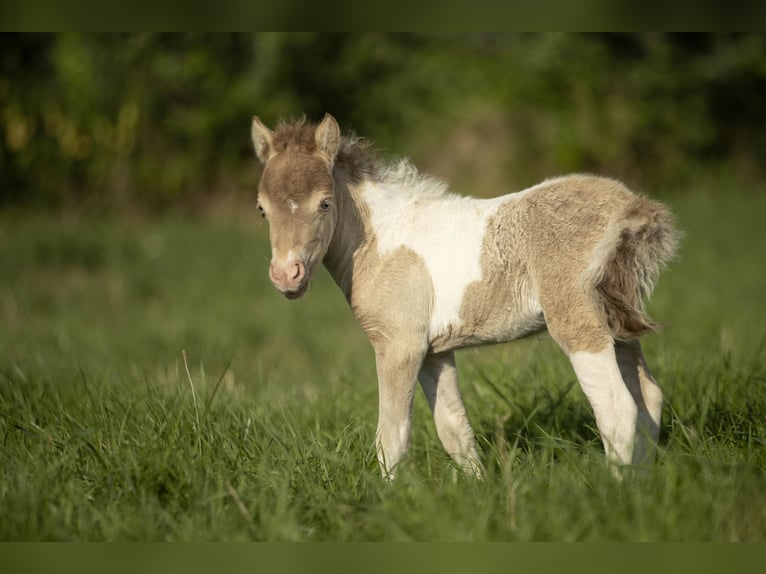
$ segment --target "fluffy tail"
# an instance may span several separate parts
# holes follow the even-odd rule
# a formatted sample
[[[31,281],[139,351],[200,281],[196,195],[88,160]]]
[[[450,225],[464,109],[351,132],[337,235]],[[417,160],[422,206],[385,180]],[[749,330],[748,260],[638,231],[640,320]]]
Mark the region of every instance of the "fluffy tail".
[[[593,262],[584,275],[585,287],[593,296],[596,308],[603,316],[614,338],[618,340],[633,340],[659,327],[647,315],[644,309],[643,298],[650,295],[661,270],[674,256],[681,237],[671,213],[664,205],[637,195],[626,209],[622,216],[613,223],[595,250]]]

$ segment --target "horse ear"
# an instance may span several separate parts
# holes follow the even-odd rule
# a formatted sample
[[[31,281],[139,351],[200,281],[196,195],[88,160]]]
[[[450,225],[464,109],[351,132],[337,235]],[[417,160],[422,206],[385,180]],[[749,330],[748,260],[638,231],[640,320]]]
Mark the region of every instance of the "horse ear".
[[[317,127],[315,133],[315,139],[318,150],[329,159],[331,166],[334,162],[340,145],[340,129],[337,122],[333,116],[328,113],[326,113],[322,121]]]
[[[272,133],[261,121],[257,116],[253,116],[251,135],[256,154],[260,161],[264,164],[268,161],[273,154]]]

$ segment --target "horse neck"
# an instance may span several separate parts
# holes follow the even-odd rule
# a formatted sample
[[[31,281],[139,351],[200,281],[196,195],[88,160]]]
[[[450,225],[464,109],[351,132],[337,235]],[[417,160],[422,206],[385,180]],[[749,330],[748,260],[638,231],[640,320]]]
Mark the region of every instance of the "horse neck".
[[[335,181],[335,193],[337,209],[337,221],[333,236],[324,259],[324,264],[328,271],[345,295],[346,299],[350,301],[353,278],[353,272],[354,254],[364,241],[365,235],[364,212],[361,201],[358,197],[358,190],[362,185],[351,181],[343,172],[336,174]]]

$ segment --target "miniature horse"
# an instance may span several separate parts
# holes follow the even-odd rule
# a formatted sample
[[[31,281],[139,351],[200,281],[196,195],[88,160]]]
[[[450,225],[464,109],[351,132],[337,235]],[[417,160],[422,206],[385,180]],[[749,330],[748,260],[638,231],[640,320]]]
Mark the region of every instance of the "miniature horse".
[[[631,192],[618,181],[587,175],[573,175],[547,180],[526,190],[488,200],[451,195],[442,183],[417,171],[407,160],[385,165],[378,161],[366,140],[341,135],[337,122],[328,113],[316,127],[303,121],[284,123],[272,132],[255,116],[251,134],[257,156],[264,165],[258,193],[259,210],[268,219],[272,255],[268,275],[275,286],[289,300],[303,296],[319,264],[323,263],[344,294],[374,349],[379,387],[379,417],[375,441],[382,474],[390,479],[408,449],[415,384],[419,380],[434,416],[437,433],[446,451],[464,469],[481,477],[482,471],[473,434],[458,388],[454,351],[462,347],[513,340],[546,329],[570,360],[578,380],[592,406],[608,460],[620,466],[650,460],[658,435],[663,396],[644,360],[638,338],[656,327],[644,313],[642,297],[649,295],[662,266],[672,258],[679,238],[670,212],[661,204]]]

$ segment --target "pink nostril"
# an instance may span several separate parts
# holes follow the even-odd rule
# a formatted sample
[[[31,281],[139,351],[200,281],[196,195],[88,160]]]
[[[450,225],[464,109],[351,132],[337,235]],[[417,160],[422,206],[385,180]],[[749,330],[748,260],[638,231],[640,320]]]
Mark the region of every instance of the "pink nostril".
[[[293,277],[291,278],[296,282],[300,282],[303,278],[305,274],[305,268],[301,262],[296,262],[295,264]]]
[[[272,282],[276,285],[284,287],[290,287],[297,286],[302,282],[305,277],[305,267],[301,261],[295,261],[283,267],[273,262],[269,265],[269,276]]]

